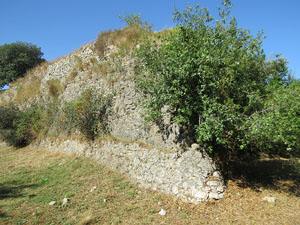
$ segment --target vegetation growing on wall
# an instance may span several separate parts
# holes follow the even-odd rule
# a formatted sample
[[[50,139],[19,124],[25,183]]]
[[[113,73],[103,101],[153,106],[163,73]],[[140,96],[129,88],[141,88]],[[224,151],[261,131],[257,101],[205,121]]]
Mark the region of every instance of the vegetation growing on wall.
[[[148,24],[146,21],[142,21],[139,14],[129,14],[124,16],[120,16],[120,18],[127,26],[122,29],[110,31],[101,32],[97,38],[95,45],[95,49],[99,56],[102,57],[104,56],[105,50],[108,46],[113,45],[123,52],[127,50],[131,50],[135,48],[138,40],[149,33],[152,29],[152,25]]]
[[[90,89],[87,90],[79,97],[74,101],[66,102],[63,109],[62,121],[64,129],[69,131],[69,133],[74,129],[79,129],[82,134],[87,138],[92,140],[101,134],[104,134],[109,132],[108,116],[112,113],[111,109],[112,99],[113,95],[106,95],[103,93],[98,93]]]
[[[51,79],[53,80],[48,80],[47,82],[48,88],[48,92],[49,96],[54,97],[58,97],[59,93],[60,94],[62,87],[61,88],[61,83],[59,79]]]
[[[31,107],[21,110],[14,106],[13,105],[0,107],[0,137],[10,145],[18,147],[23,147],[31,143],[35,139],[40,136],[47,134],[51,127],[56,126],[61,129],[56,132],[72,134],[72,131],[78,130],[87,138],[92,140],[99,135],[109,133],[108,117],[111,113],[112,95],[105,95],[102,93],[98,93],[95,91],[90,89],[86,91],[74,101],[64,103],[63,110],[59,105],[56,98],[52,98],[47,104],[37,105],[32,105]],[[58,122],[57,120],[58,116],[62,116]]]
[[[31,76],[30,79],[21,78],[21,79],[16,81],[18,82],[13,84],[16,85],[16,92],[15,99],[16,103],[20,103],[28,101],[30,98],[37,97],[40,93],[41,78],[37,76]]]

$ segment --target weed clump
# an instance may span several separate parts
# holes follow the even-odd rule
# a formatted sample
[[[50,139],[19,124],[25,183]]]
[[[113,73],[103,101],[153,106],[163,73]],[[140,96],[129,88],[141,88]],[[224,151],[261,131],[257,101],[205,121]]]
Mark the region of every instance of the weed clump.
[[[117,47],[122,49],[129,50],[133,48],[136,44],[137,40],[141,37],[141,31],[139,27],[133,26],[131,27],[126,27],[120,30],[108,31],[101,32],[98,37],[95,44],[95,49],[97,53],[100,57],[103,57],[106,49],[108,46],[113,45]]]
[[[33,141],[36,137],[41,128],[41,112],[34,106],[31,107],[22,111],[12,105],[11,106],[1,107],[0,110],[0,135],[2,139],[10,145],[17,147],[23,147],[27,145]]]
[[[62,86],[61,88],[61,84],[59,79],[53,79],[48,81],[47,80],[47,84],[49,89],[48,91],[50,96],[53,97],[58,97],[59,93],[60,94]]]
[[[105,95],[104,93],[98,93],[94,90],[88,88],[83,94],[73,101],[63,103],[63,107],[59,107],[56,97],[53,101],[43,105],[33,105],[28,108],[21,110],[13,105],[0,107],[0,138],[12,146],[19,147],[23,147],[28,145],[38,137],[45,135],[54,127],[59,128],[58,129],[59,133],[64,132],[70,134],[73,132],[78,131],[90,140],[94,140],[98,135],[109,133],[109,127],[108,118],[112,111],[112,94]]]
[[[95,140],[95,137],[109,132],[108,117],[111,113],[112,99],[113,95],[106,95],[103,93],[98,93],[94,90],[88,89],[80,96],[74,101],[66,102],[63,108],[62,121],[62,128],[70,134],[72,130],[77,129],[87,138],[91,140]]]

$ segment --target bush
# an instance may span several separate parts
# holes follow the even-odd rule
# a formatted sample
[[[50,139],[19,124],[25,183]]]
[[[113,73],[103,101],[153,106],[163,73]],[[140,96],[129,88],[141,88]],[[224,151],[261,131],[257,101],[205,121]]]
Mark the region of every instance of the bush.
[[[89,139],[94,140],[95,137],[101,134],[108,133],[109,131],[108,121],[108,117],[111,113],[112,95],[104,95],[104,93],[97,93],[93,90],[89,89],[82,94],[77,100],[65,103],[63,110],[63,124],[64,129],[70,133],[72,129],[76,128],[79,129],[82,134]]]
[[[0,107],[0,134],[3,140],[10,145],[17,147],[23,147],[29,144],[36,138],[38,133],[41,128],[40,124],[41,116],[41,112],[34,106],[28,109],[21,111],[14,106],[9,106],[5,107]]]
[[[266,99],[264,109],[261,111],[254,113],[251,119],[247,122],[250,127],[252,141],[257,145],[257,147],[271,154],[276,154],[285,156],[292,155],[300,155],[300,81],[296,80],[287,86],[281,86],[274,90]]]
[[[5,107],[0,107],[0,132],[1,138],[9,144],[15,146],[19,141],[17,137],[15,137],[16,126],[15,128],[14,122],[17,118],[19,113],[19,110],[14,106],[9,106]]]
[[[266,88],[271,81],[278,79],[280,84],[286,74],[286,61],[282,60],[267,62],[262,47],[262,32],[254,38],[247,30],[237,27],[237,22],[235,18],[230,17],[231,2],[226,0],[219,12],[220,18],[216,19],[210,16],[208,9],[203,9],[198,5],[194,8],[188,7],[180,13],[177,9],[174,13],[174,20],[177,25],[164,39],[158,41],[152,40],[144,41],[137,50],[138,64],[136,82],[137,90],[144,95],[143,105],[146,111],[146,119],[161,123],[163,112],[162,108],[167,105],[174,121],[180,125],[183,131],[188,131],[196,141],[211,153],[224,161],[233,160],[239,160],[244,156],[248,158],[258,152],[249,134],[249,126],[245,123],[254,113],[262,110],[264,106],[264,99],[272,91]]]
[[[83,135],[89,139],[94,140],[95,137],[109,132],[108,117],[111,113],[112,95],[105,95],[89,89],[84,92],[80,97],[74,101],[64,103],[62,110],[59,106],[58,99],[54,97],[42,105],[33,105],[27,109],[21,110],[14,106],[0,107],[0,137],[9,144],[16,147],[23,147],[28,145],[39,136],[44,135],[52,128],[57,128],[57,126],[68,132],[70,134],[74,129],[78,129]]]

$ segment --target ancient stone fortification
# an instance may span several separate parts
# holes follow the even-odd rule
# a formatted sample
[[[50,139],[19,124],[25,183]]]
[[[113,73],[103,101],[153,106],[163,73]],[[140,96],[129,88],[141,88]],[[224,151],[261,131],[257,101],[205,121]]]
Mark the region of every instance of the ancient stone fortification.
[[[191,147],[183,149],[185,145],[185,139],[177,125],[172,123],[168,115],[164,119],[163,129],[159,129],[154,123],[146,125],[142,116],[143,110],[138,104],[138,94],[135,90],[134,75],[134,57],[116,55],[117,49],[113,46],[109,46],[104,57],[100,58],[93,52],[93,44],[83,46],[77,51],[29,73],[27,78],[22,83],[27,89],[31,88],[30,83],[34,82],[39,84],[38,90],[33,95],[19,101],[20,108],[34,102],[47,103],[50,98],[50,86],[55,84],[57,97],[61,102],[73,100],[85,90],[91,88],[108,93],[115,92],[113,108],[115,113],[110,117],[111,135],[126,142],[109,141],[102,143],[83,143],[75,140],[57,141],[52,137],[32,144],[31,148],[45,148],[51,150],[64,151],[95,158],[112,169],[116,169],[129,176],[143,187],[161,191],[165,193],[174,195],[186,201],[197,203],[209,198],[218,200],[224,196],[225,188],[223,180],[209,156],[195,144]],[[0,96],[0,102],[16,102],[20,96],[20,86],[16,85]],[[142,147],[139,142],[147,143],[153,147],[150,148]],[[51,129],[50,135],[55,133],[55,128]]]
[[[223,198],[225,189],[224,183],[220,174],[216,169],[210,158],[195,144],[192,147],[182,154],[170,152],[164,152],[155,148],[146,148],[137,143],[132,143],[109,141],[100,144],[81,142],[74,140],[58,141],[46,139],[31,145],[32,149],[40,148],[71,153],[75,153],[79,155],[93,158],[110,168],[120,171],[136,182],[142,187],[160,191],[164,193],[171,194],[185,201],[196,203],[202,202],[207,199],[218,199]]]

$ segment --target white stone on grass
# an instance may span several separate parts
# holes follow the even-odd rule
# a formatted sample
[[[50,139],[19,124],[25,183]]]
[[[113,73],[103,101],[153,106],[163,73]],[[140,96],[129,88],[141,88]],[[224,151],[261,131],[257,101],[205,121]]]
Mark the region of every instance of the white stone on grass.
[[[177,186],[173,186],[172,189],[173,194],[176,195],[179,193],[178,187]]]
[[[163,209],[161,209],[159,213],[159,215],[164,216],[166,215],[166,211]]]
[[[68,198],[64,198],[62,202],[62,207],[66,207],[67,203],[68,205],[69,199]]]
[[[97,186],[95,186],[89,191],[92,192],[95,190],[96,190]]]
[[[268,201],[267,202],[275,204],[276,202],[276,198],[275,197],[271,197],[267,196],[261,199],[264,201]]]
[[[218,200],[224,197],[224,194],[223,193],[219,194],[214,192],[210,192],[209,195],[209,199],[213,199]]]
[[[52,201],[48,204],[51,206],[55,205],[56,203],[56,201]]]

